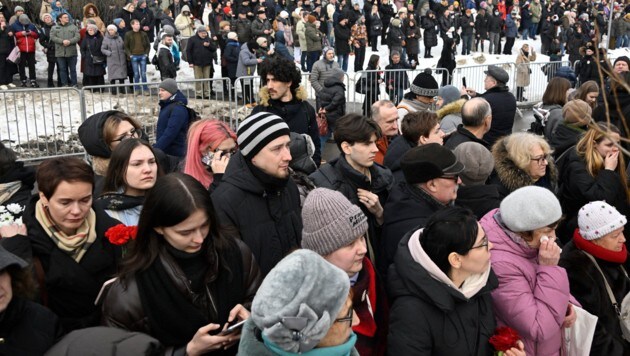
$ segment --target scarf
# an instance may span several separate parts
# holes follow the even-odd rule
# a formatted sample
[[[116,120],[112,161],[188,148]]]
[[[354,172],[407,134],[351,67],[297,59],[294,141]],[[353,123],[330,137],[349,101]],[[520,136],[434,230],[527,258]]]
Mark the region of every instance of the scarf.
[[[352,352],[357,339],[357,335],[352,332],[348,340],[348,341],[340,345],[321,348],[315,348],[307,352],[301,353],[299,355],[312,356],[348,356],[352,355]],[[287,356],[293,356],[298,354],[286,351],[282,349],[266,338],[264,334],[262,334],[262,338],[264,343],[266,347],[274,353],[274,355]]]
[[[420,237],[423,230],[418,230],[409,238],[408,247],[413,260],[423,267],[431,277],[462,293],[468,300],[473,297],[486,285],[490,273],[491,265],[489,264],[487,269],[481,274],[473,274],[465,279],[461,287],[457,287],[453,282],[431,259],[422,248],[420,241]]]
[[[290,178],[289,176],[283,179],[274,177],[264,172],[253,164],[251,160],[245,159],[247,165],[256,179],[259,180],[266,190],[273,192],[281,190],[285,188]]]
[[[0,204],[3,204],[11,198],[15,193],[19,191],[22,186],[22,185],[21,181],[13,181],[15,182],[3,183],[5,184],[0,184]]]
[[[48,210],[43,205],[40,199],[38,200],[35,207],[35,213],[36,219],[44,229],[47,234],[53,241],[58,248],[66,253],[78,263],[95,241],[97,236],[95,228],[96,220],[96,214],[92,208],[77,231],[75,235],[69,236],[59,228],[50,216]]]
[[[626,262],[628,256],[628,252],[625,244],[622,245],[622,251],[613,251],[597,245],[590,241],[583,238],[579,233],[579,229],[575,229],[573,236],[573,241],[575,245],[578,249],[582,250],[594,256],[599,259],[609,262],[622,264]]]

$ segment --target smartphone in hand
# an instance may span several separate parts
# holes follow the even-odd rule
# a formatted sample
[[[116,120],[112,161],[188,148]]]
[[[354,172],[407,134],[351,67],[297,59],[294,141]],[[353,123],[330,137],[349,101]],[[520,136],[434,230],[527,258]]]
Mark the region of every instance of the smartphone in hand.
[[[462,77],[462,83],[465,88],[467,88],[467,86],[466,77]]]
[[[244,320],[240,321],[234,320],[233,322],[229,324],[228,328],[222,331],[217,335],[222,336],[223,336],[231,334],[236,332],[242,329],[243,326],[247,320]]]

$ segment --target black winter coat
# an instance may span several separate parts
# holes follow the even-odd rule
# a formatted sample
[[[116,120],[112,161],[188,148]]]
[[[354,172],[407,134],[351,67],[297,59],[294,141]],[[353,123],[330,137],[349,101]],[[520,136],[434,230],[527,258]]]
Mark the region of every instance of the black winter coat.
[[[154,39],[155,17],[152,10],[147,7],[144,11],[138,7],[134,11],[133,16],[140,21],[141,31],[145,32],[149,38],[152,43]],[[148,26],[150,30],[144,31],[143,26]]]
[[[389,87],[390,85],[396,88],[400,88],[401,90],[405,90],[409,88],[410,84],[408,74],[406,70],[412,69],[408,62],[403,62],[402,58],[397,64],[392,63],[388,64],[385,68],[385,75],[384,77],[386,85],[387,90],[389,91]],[[387,71],[389,70],[395,70],[393,71]]]
[[[599,200],[603,200],[614,207],[622,214],[628,216],[630,212],[627,196],[622,183],[620,175],[616,171],[612,171],[603,169],[598,173],[596,177],[591,176],[587,170],[585,160],[578,155],[574,148],[565,155],[566,157],[558,162],[559,173],[560,191],[558,195],[565,218],[566,226],[565,233],[572,233],[577,226],[577,215],[580,208],[589,202]],[[570,238],[571,234],[565,237]]]
[[[237,77],[236,73],[240,51],[240,46],[238,41],[228,40],[228,42],[223,53],[223,59],[226,63],[227,73],[228,78],[235,78]]]
[[[348,25],[344,26],[338,23],[334,27],[335,44],[335,48],[336,54],[341,55],[345,55],[350,53],[350,46],[349,41],[351,34],[351,29]]]
[[[319,102],[322,108],[326,109],[326,118],[331,132],[333,132],[336,121],[345,114],[346,107],[345,86],[341,78],[330,77],[325,80],[324,85],[324,89],[318,93]]]
[[[46,54],[47,62],[52,63],[50,62],[56,63],[55,50],[55,44],[50,38],[50,34],[52,27],[44,24],[39,31],[39,42],[46,51],[47,49]],[[0,53],[3,53],[1,49],[0,48]]]
[[[457,192],[457,197],[455,201],[455,205],[471,209],[479,221],[488,212],[494,209],[499,208],[501,200],[497,186],[492,184],[488,184],[486,185],[482,185],[466,186],[460,185]]]
[[[465,142],[475,142],[481,144],[489,150],[491,149],[490,145],[484,140],[478,138],[468,130],[464,126],[460,124],[455,132],[451,135],[449,137],[444,144],[444,146],[452,150],[453,150],[459,145]]]
[[[565,151],[573,146],[575,146],[581,137],[581,135],[585,133],[584,129],[562,122],[557,127],[555,131],[549,141],[550,146],[554,149],[553,154],[556,159],[562,155]]]
[[[469,17],[464,15],[459,18],[458,23],[458,27],[461,28],[461,35],[464,36],[468,36],[466,35],[472,36],[473,34],[473,30],[475,27],[474,20],[472,16]]]
[[[429,196],[419,188],[409,185],[405,182],[398,182],[392,190],[389,198],[387,202],[384,206],[384,220],[382,238],[387,264],[388,265],[394,262],[394,258],[400,241],[407,233],[413,229],[423,227],[431,215],[446,206],[438,202]]]
[[[104,282],[116,274],[121,255],[121,248],[110,243],[104,235],[107,229],[119,223],[100,209],[93,208],[96,214],[96,240],[89,248],[79,263],[62,250],[58,248],[35,217],[35,203],[40,199],[37,195],[32,198],[23,215],[23,220],[27,228],[28,236],[19,235],[8,239],[2,239],[0,243],[9,251],[31,263],[36,256],[41,263],[44,272],[45,284],[45,293],[47,297],[47,305],[60,319],[65,332],[87,327],[99,325],[101,316],[101,309],[93,304]],[[44,295],[44,291],[40,291],[40,295]]]
[[[488,144],[492,146],[498,138],[511,134],[516,111],[516,99],[507,86],[498,86],[490,89],[480,96],[488,101],[491,107],[493,116],[490,131],[484,135],[484,140],[488,142]]]
[[[592,355],[630,355],[630,344],[622,338],[622,333],[618,317],[607,293],[601,274],[592,262],[572,241],[563,247],[561,258],[558,265],[567,271],[571,293],[585,310],[598,317],[590,353]],[[619,304],[630,291],[630,281],[621,270],[622,265],[629,272],[630,266],[628,262],[621,264],[605,261],[596,257],[595,258],[606,278]]]
[[[436,356],[447,355],[493,355],[493,348],[487,340],[494,334],[495,324],[490,291],[498,287],[498,279],[492,270],[486,284],[478,293],[468,299],[459,291],[432,277],[424,267],[412,258],[408,245],[409,239],[418,235],[407,234],[401,241],[392,266],[390,266],[388,278],[388,292],[392,306],[390,310],[390,321],[388,339],[388,355],[432,355]]]
[[[419,52],[419,41],[421,38],[421,32],[419,26],[412,26],[414,27],[407,26],[405,29],[406,46],[407,54],[410,55],[417,55]]]
[[[374,163],[370,168],[371,181],[364,175],[353,169],[342,154],[338,157],[330,161],[309,176],[316,186],[330,189],[338,191],[344,195],[350,202],[360,207],[368,219],[369,226],[367,234],[378,264],[382,256],[379,247],[381,236],[381,232],[376,221],[376,217],[360,202],[356,192],[359,188],[370,191],[378,196],[381,206],[385,206],[387,200],[394,185],[394,180],[390,170],[376,163]]]
[[[432,47],[437,46],[438,42],[437,40],[438,34],[436,28],[437,24],[437,20],[434,18],[425,17],[422,22],[422,27],[424,30],[424,41],[425,47]]]
[[[378,15],[374,15],[370,14],[366,19],[370,18],[370,25],[368,28],[368,35],[371,36],[379,36],[382,34],[383,22],[380,16]]]
[[[387,35],[387,45],[390,49],[396,47],[402,47],[402,42],[404,39],[404,35],[402,30],[401,27],[391,26],[390,25]]]
[[[212,62],[217,59],[217,43],[209,37],[202,39],[199,35],[195,35],[189,38],[186,50],[189,63],[198,66],[210,66],[214,63]],[[204,42],[206,42],[210,45],[204,46]]]
[[[242,155],[238,153],[231,158],[221,183],[211,195],[220,223],[232,226],[239,230],[242,239],[252,251],[260,268],[263,277],[283,258],[290,252],[300,246],[302,229],[300,198],[298,190],[294,182],[289,179],[285,187],[280,189],[267,187],[256,177]]]
[[[405,180],[404,175],[402,171],[400,162],[405,153],[411,149],[417,146],[417,144],[408,140],[404,136],[400,135],[391,141],[387,149],[387,151],[384,157],[383,165],[391,170],[396,182],[404,182]]]
[[[395,17],[396,14],[391,4],[384,4],[381,2],[379,2],[378,7],[378,11],[381,17],[383,24],[390,24],[391,20]]]
[[[440,30],[440,34],[443,38],[447,33],[451,27],[455,28],[455,24],[454,21],[452,17],[447,17],[441,16],[438,20],[438,22]]]
[[[503,22],[502,18],[499,16],[488,15],[488,32],[493,33],[501,33]]]
[[[83,69],[83,74],[87,76],[104,76],[106,73],[104,63],[94,63],[92,58],[97,57],[105,58],[101,50],[103,39],[102,35],[97,31],[94,37],[86,33],[86,37],[81,41],[80,51],[84,62]]]
[[[487,15],[477,15],[476,19],[475,20],[475,37],[477,38],[484,39],[488,39],[489,25],[489,16]]]
[[[576,64],[576,73],[581,83],[591,80],[595,81],[596,83],[600,83],[600,76],[598,71],[598,63],[597,59],[593,56],[585,56]],[[603,61],[599,63],[602,67],[602,70],[607,70],[608,68]]]
[[[169,48],[164,45],[160,45],[158,49],[158,66],[161,76],[162,81],[166,78],[171,78],[175,79],[177,76],[177,67],[174,62],[173,56],[170,48]]]
[[[41,305],[18,297],[14,295],[11,301],[4,312],[0,313],[0,337],[3,341],[0,345],[0,355],[43,355],[63,333],[58,318],[53,312]]]

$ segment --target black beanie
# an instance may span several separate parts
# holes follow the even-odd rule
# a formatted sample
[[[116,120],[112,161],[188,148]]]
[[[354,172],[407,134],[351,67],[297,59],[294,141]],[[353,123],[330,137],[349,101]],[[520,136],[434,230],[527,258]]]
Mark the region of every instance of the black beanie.
[[[431,69],[427,68],[416,76],[411,87],[411,92],[417,95],[421,96],[430,97],[434,97],[438,95],[438,91],[439,87],[437,82],[433,76]]]

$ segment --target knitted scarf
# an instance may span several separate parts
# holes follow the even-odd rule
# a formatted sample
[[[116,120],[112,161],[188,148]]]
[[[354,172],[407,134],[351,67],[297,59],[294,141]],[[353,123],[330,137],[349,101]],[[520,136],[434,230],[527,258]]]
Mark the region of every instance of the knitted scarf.
[[[40,199],[38,200],[35,207],[35,213],[36,219],[44,229],[48,236],[51,238],[58,248],[70,255],[78,264],[97,237],[95,228],[96,218],[95,212],[91,209],[81,225],[77,230],[75,235],[69,236],[59,228],[50,216],[48,211],[44,207]]]
[[[600,246],[595,244],[591,241],[585,239],[579,234],[579,229],[575,229],[573,236],[573,241],[575,245],[578,249],[582,250],[602,260],[609,262],[622,264],[626,262],[628,256],[628,252],[625,244],[622,245],[622,251],[613,251]]]

